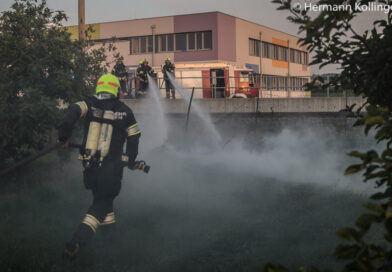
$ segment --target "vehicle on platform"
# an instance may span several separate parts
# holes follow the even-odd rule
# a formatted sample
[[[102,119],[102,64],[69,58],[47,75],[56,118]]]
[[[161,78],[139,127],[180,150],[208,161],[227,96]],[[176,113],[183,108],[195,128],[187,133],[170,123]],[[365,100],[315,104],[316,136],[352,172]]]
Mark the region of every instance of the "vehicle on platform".
[[[175,63],[175,75],[178,86],[182,88],[186,93],[191,94],[193,87],[195,90],[194,97],[199,99],[220,98],[231,98],[280,97],[287,97],[288,95],[286,90],[279,89],[277,90],[266,89],[260,86],[261,82],[261,75],[253,70],[242,66],[234,66],[230,64],[220,63],[211,63],[189,64]],[[165,95],[165,84],[161,70],[161,67],[153,67],[156,72],[155,78],[160,89],[163,98]],[[305,97],[310,96],[305,91],[291,91],[292,97]],[[133,79],[130,85],[137,88],[139,85],[137,78],[131,76]],[[134,73],[130,71],[131,75]]]

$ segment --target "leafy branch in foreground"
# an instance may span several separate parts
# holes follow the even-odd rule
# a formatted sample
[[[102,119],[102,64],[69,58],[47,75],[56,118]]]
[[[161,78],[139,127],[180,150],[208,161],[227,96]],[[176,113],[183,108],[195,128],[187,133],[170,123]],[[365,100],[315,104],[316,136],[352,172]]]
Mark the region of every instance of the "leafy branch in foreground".
[[[62,11],[53,11],[46,6],[46,1],[28,0],[16,0],[10,9],[0,14],[0,169],[5,168],[28,155],[42,148],[48,140],[48,136],[59,122],[62,111],[58,109],[59,101],[72,102],[93,93],[95,80],[107,70],[109,63],[107,56],[109,52],[114,53],[116,48],[110,43],[103,46],[99,46],[88,40],[72,40],[66,28],[62,26],[62,22],[68,18]],[[87,31],[88,36],[92,28]]]
[[[305,35],[299,42],[313,52],[313,59],[310,65],[319,65],[320,68],[332,64],[340,66],[341,72],[334,80],[322,87],[333,87],[361,95],[366,99],[365,105],[348,107],[348,111],[357,110],[357,121],[354,126],[363,127],[365,135],[374,132],[375,142],[383,146],[382,152],[371,150],[364,152],[354,151],[348,154],[360,160],[358,164],[349,166],[345,171],[346,175],[363,172],[363,182],[373,182],[377,190],[371,197],[371,201],[363,206],[369,211],[359,216],[354,227],[341,228],[336,234],[346,242],[337,246],[335,250],[336,259],[344,263],[343,271],[392,271],[392,152],[391,148],[392,140],[392,82],[390,78],[392,72],[392,11],[389,12],[384,20],[377,20],[362,34],[358,34],[351,21],[360,14],[361,10],[355,8],[356,4],[366,5],[370,3],[385,5],[391,5],[392,1],[388,0],[369,1],[363,0],[348,0],[344,1],[330,0],[322,0],[312,3],[316,5],[350,5],[352,9],[344,9],[336,11],[324,10],[311,17],[308,10],[301,9],[293,6],[291,0],[275,0],[271,2],[279,4],[278,10],[285,10],[290,12],[289,20],[299,26],[299,32]],[[288,271],[285,267],[278,265],[266,265],[265,271],[273,272],[282,271]],[[314,268],[307,270],[301,268],[297,271],[318,271]],[[315,86],[313,81],[308,87]]]

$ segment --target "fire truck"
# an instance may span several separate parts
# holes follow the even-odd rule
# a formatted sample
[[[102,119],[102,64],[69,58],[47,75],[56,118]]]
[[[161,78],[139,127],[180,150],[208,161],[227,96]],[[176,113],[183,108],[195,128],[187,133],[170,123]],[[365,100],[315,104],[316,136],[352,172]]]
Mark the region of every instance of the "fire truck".
[[[175,63],[176,69],[175,74],[178,85],[186,91],[190,92],[194,86],[195,89],[194,98],[251,98],[259,96],[260,84],[260,74],[254,72],[253,70],[242,67],[219,63],[213,64],[187,64]],[[154,70],[158,72],[157,76],[159,86],[161,86],[163,95],[164,89],[163,77],[160,67],[154,67]]]

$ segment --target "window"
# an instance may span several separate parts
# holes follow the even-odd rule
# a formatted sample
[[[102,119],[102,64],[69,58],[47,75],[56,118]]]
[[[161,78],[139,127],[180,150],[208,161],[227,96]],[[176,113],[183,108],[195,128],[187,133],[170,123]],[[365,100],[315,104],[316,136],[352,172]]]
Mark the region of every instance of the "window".
[[[249,39],[249,55],[251,56],[255,56],[255,43],[254,41],[256,40]]]
[[[306,52],[302,52],[303,59],[302,64],[304,64],[308,65],[308,53]]]
[[[169,34],[168,36],[167,34],[167,51],[174,51],[174,36],[173,34]]]
[[[151,53],[153,50],[153,36],[151,35],[152,36],[148,36],[148,49],[147,51]]]
[[[203,37],[203,32],[197,32],[196,34],[196,38],[197,44],[196,42],[197,48],[198,50],[203,49],[203,40],[202,35]]]
[[[294,49],[290,49],[290,62],[299,64],[303,64],[308,65],[308,54],[309,53]]]
[[[278,58],[279,60],[288,61],[287,58],[287,50],[289,49],[281,46],[279,46],[279,58]]]
[[[304,85],[308,82],[308,78],[294,77],[290,77],[290,78],[282,76],[267,75],[263,75],[262,78],[262,87],[263,89],[272,90],[304,90]]]
[[[277,60],[288,61],[288,48],[283,46],[278,45],[265,42],[263,42],[263,47],[262,45],[263,53],[263,57]]]
[[[148,53],[152,52],[152,46],[153,48],[152,40],[152,36],[144,36],[142,37],[137,37],[127,38],[130,42],[130,54]]]
[[[202,32],[204,33],[204,49],[212,49],[212,33],[211,31]]]
[[[175,43],[176,45],[176,49],[174,50],[179,51],[185,51],[186,49],[186,34],[184,33],[178,33],[180,34],[175,34],[175,39],[176,39]]]
[[[249,55],[252,56],[260,56],[260,41],[258,40],[253,39],[249,39]]]
[[[274,57],[273,58],[277,60],[279,60],[279,47],[275,45],[273,45],[274,51]]]
[[[244,82],[249,82],[249,76],[247,72],[241,72],[239,76],[239,80],[241,83]]]
[[[195,48],[195,34],[193,31],[192,33],[188,33],[188,49],[190,50],[194,50]]]
[[[146,37],[141,37],[140,40],[140,53],[145,53],[147,49],[146,50],[147,41]]]
[[[271,58],[270,53],[270,44],[266,43],[263,43],[263,57],[267,58]]]
[[[130,48],[131,46],[130,50],[131,54],[135,54],[139,53],[140,50],[139,45],[139,39],[137,38],[131,38],[130,43]]]
[[[290,49],[290,62],[293,62],[294,64],[295,60],[295,50],[294,49]]]
[[[184,51],[191,50],[189,51],[200,50],[212,50],[212,31],[201,31],[199,32],[180,33],[172,34],[161,34],[155,36],[155,53],[164,52]],[[130,41],[130,54],[139,54],[152,53],[153,49],[153,35],[148,36],[132,37],[125,38],[121,38]]]
[[[159,42],[160,46],[159,48],[161,49],[158,51],[162,52],[165,52],[167,47],[166,46],[166,37],[168,36],[164,35],[160,35],[159,37],[160,43]]]

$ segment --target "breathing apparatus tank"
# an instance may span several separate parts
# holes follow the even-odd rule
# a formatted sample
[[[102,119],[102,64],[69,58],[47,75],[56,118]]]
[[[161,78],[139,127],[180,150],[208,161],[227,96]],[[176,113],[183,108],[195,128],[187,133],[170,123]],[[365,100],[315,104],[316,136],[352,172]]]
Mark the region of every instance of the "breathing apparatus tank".
[[[93,158],[97,152],[102,123],[99,122],[95,120],[94,120],[90,122],[88,132],[85,148],[83,156],[83,160],[86,162],[86,166],[89,167],[90,166],[90,162]],[[92,116],[100,120],[103,116],[103,110],[95,108],[92,112]]]
[[[101,124],[98,148],[100,152],[100,156],[99,165],[101,166],[103,160],[109,152],[111,140],[112,136],[113,128],[112,124],[106,122]],[[113,120],[115,119],[115,115],[113,111],[105,111],[103,115],[103,118],[107,120]]]

